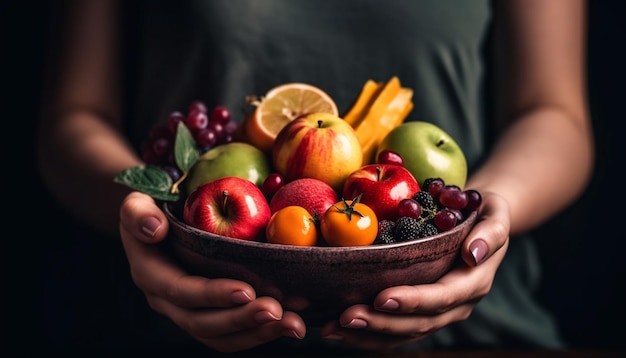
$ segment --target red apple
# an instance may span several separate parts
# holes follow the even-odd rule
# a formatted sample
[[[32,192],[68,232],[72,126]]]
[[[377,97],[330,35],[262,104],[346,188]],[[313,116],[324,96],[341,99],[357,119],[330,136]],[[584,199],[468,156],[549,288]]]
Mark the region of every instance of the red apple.
[[[344,198],[351,199],[362,193],[361,202],[371,207],[379,220],[394,220],[398,218],[398,205],[403,199],[410,198],[416,193],[420,191],[419,184],[411,173],[405,167],[394,164],[368,164],[353,172],[347,179],[344,184],[343,193]]]
[[[212,180],[201,185],[189,194],[185,202],[183,212],[183,219],[187,224],[202,230],[215,234],[243,240],[256,240],[261,238],[271,215],[269,206],[260,188],[249,180],[239,177],[229,176]]]
[[[339,201],[338,195],[331,186],[318,179],[312,178],[301,178],[290,182],[281,187],[273,196],[269,204],[271,212],[274,213],[280,209],[285,207],[294,205],[303,207],[308,210],[311,215],[317,214],[320,218],[328,208]]]
[[[354,129],[340,117],[327,113],[312,113],[298,118],[290,122],[278,133],[273,146],[272,158],[274,166],[277,172],[284,176],[287,182],[306,177],[319,179],[330,185],[337,192],[341,191],[345,180],[349,174],[359,168],[362,164],[363,157],[362,148]]]

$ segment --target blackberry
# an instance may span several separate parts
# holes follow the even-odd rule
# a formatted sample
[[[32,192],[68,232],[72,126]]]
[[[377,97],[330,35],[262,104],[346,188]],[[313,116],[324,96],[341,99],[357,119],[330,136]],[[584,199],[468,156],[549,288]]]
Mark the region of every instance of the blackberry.
[[[432,222],[429,220],[430,221],[425,221],[420,224],[419,226],[418,237],[421,238],[435,235],[439,233],[438,229],[434,226]]]
[[[414,199],[419,203],[422,208],[429,210],[436,210],[436,205],[434,200],[432,196],[426,191],[419,191],[414,195],[413,199]]]
[[[383,220],[378,223],[378,233],[376,238],[373,244],[387,244],[391,243],[396,242],[394,235],[395,222],[390,220]]]
[[[398,219],[395,223],[395,228],[394,232],[396,241],[400,242],[407,241],[417,238],[420,228],[419,220],[414,218],[405,216]]]

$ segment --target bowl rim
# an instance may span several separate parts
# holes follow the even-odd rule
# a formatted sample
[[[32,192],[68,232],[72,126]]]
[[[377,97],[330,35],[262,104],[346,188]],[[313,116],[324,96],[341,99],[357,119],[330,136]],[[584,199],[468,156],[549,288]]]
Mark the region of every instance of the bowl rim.
[[[472,211],[462,222],[450,230],[426,237],[400,242],[385,244],[375,244],[360,246],[321,246],[317,245],[313,246],[282,245],[254,240],[246,240],[233,238],[208,232],[186,224],[175,215],[172,209],[173,203],[164,201],[160,205],[171,225],[173,224],[188,232],[192,233],[196,236],[207,240],[211,240],[244,246],[268,249],[274,247],[278,249],[285,250],[309,252],[312,251],[334,252],[355,251],[363,251],[384,250],[394,248],[399,248],[436,240],[448,236],[453,233],[463,231],[468,226],[473,224],[477,216],[477,210]]]

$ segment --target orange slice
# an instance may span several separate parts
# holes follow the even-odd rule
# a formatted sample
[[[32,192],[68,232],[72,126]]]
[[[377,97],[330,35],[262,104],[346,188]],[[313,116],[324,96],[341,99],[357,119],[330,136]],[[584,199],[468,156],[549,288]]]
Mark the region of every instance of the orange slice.
[[[265,152],[270,152],[278,132],[289,122],[302,115],[320,112],[330,113],[338,117],[338,110],[335,102],[326,92],[315,86],[304,83],[288,83],[272,88],[264,97],[258,98],[254,96],[247,98],[247,102],[254,107],[253,112],[247,116],[244,124],[245,140]]]

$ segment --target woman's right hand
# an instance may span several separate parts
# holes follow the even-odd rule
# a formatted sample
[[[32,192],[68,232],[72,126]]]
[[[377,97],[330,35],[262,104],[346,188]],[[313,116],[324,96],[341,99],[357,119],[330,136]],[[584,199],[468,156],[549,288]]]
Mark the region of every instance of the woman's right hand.
[[[221,352],[229,352],[249,349],[284,336],[303,339],[307,330],[301,317],[292,312],[285,312],[278,301],[269,297],[257,297],[254,289],[247,283],[230,279],[210,279],[203,277],[190,275],[174,263],[157,244],[167,237],[169,226],[166,217],[150,196],[137,192],[132,192],[124,200],[120,209],[120,233],[129,264],[133,281],[144,293],[151,308],[167,317],[193,337],[207,346]]]

